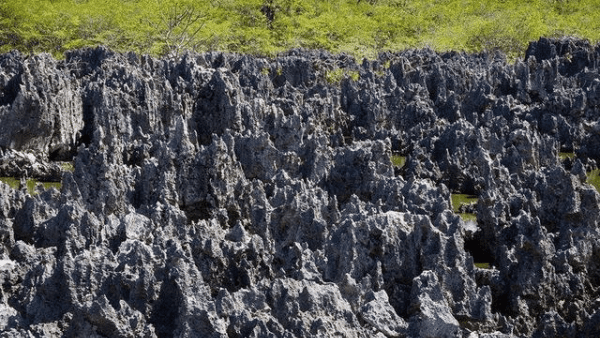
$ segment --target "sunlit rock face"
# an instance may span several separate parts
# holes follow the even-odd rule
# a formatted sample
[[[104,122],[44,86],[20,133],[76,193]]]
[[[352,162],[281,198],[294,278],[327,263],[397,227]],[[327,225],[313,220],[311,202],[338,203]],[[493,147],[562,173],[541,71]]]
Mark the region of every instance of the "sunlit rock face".
[[[542,39],[531,44],[524,59],[509,65],[502,54],[437,53],[427,49],[381,54],[378,59],[359,62],[348,56],[296,49],[274,59],[220,53],[188,54],[177,60],[114,53],[103,48],[71,51],[59,62],[46,55],[25,56],[15,52],[0,56],[0,177],[62,182],[61,190],[0,185],[0,326],[7,337],[54,336],[123,337],[542,337],[595,337],[600,328],[600,195],[587,181],[600,158],[600,48],[584,41]],[[451,194],[475,195],[477,204],[461,208],[477,214],[475,222],[452,211]],[[392,165],[391,154],[407,156],[403,168]],[[327,74],[341,69],[346,75],[339,82]]]

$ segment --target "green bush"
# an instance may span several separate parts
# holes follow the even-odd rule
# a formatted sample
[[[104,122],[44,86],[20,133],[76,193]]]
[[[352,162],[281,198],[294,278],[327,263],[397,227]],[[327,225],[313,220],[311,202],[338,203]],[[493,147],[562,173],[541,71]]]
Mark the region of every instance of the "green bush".
[[[348,78],[352,80],[353,81],[357,81],[359,78],[359,72],[357,71],[351,71],[344,69],[336,68],[336,69],[329,71],[326,72],[325,77],[327,82],[331,84],[339,84],[344,78]]]
[[[600,169],[595,169],[597,170],[591,170],[593,171],[587,173],[587,183],[593,185],[599,193],[600,191]]]
[[[575,158],[575,153],[573,152],[559,152],[559,156],[558,154],[560,160],[564,160],[568,158],[573,159]]]
[[[188,49],[199,51],[215,50],[270,55],[295,47],[320,48],[336,53],[346,52],[358,57],[375,57],[379,51],[411,48],[430,47],[440,51],[451,50],[477,51],[499,49],[514,57],[521,55],[529,42],[543,36],[557,37],[566,35],[586,38],[593,42],[600,41],[600,0],[482,0],[366,0],[362,1],[350,0],[214,0],[206,1],[184,0],[2,0],[0,4],[0,52],[18,49],[26,53],[48,52],[60,57],[66,50],[88,46],[104,45],[118,51],[132,51],[157,55],[177,55]]]

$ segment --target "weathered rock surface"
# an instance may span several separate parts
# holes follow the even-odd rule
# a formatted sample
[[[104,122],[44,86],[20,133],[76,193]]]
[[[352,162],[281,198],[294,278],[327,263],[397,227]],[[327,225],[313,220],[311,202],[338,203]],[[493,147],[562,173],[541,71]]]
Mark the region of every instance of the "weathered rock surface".
[[[0,326],[2,337],[60,336],[117,337],[504,337],[596,337],[600,323],[600,194],[586,182],[586,173],[600,161],[600,48],[584,41],[542,39],[531,44],[524,59],[510,65],[501,54],[470,55],[419,50],[381,54],[377,60],[359,63],[347,56],[295,49],[275,59],[217,53],[184,55],[180,60],[160,60],[98,48],[70,52],[62,62],[45,55],[27,57],[15,52],[0,56],[0,175],[63,181],[61,190],[51,189],[32,195],[0,183]],[[452,211],[450,195],[457,192],[478,195],[476,229]],[[358,81],[347,77],[339,83],[327,83],[326,73],[339,68],[359,74]],[[392,166],[392,152],[408,156],[403,169]],[[576,152],[576,159],[559,160],[558,151]],[[64,170],[59,161],[72,161],[75,171]],[[494,269],[476,268],[474,262],[489,262]]]

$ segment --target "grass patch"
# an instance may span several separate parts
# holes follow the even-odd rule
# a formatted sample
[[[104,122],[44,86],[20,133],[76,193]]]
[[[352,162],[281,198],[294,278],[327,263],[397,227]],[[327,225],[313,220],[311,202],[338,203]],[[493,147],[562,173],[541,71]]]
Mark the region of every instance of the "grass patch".
[[[32,195],[37,195],[35,188],[40,182],[45,190],[49,189],[53,187],[60,190],[62,185],[60,182],[42,182],[32,179],[26,180],[27,192]],[[6,183],[12,188],[16,190],[20,188],[20,180],[16,178],[12,177],[0,177],[0,181]]]
[[[600,192],[600,169],[596,169],[589,172],[587,174],[587,183],[592,185],[595,187],[598,192]]]
[[[57,188],[55,189],[60,190],[62,186],[62,183],[60,182],[41,182],[45,190],[52,188]]]
[[[491,269],[491,264],[488,262],[480,262],[478,263],[474,263],[474,264],[477,268],[484,269]]]
[[[406,162],[406,156],[396,155],[392,155],[391,157],[391,161],[393,165],[394,166],[400,168],[404,166]]]
[[[459,215],[465,222],[467,221],[471,221],[476,223],[477,222],[477,218],[476,214],[470,213],[459,213]]]
[[[477,202],[478,198],[477,196],[468,194],[451,194],[451,199],[452,205],[454,212],[459,213],[459,209],[461,205],[465,205],[475,203]]]
[[[464,213],[459,210],[462,205],[467,205],[472,204],[477,202],[478,198],[477,196],[468,194],[451,194],[451,199],[452,207],[454,212],[459,214],[459,215],[465,222],[470,221],[477,223],[477,218],[476,214],[470,213]]]
[[[18,189],[20,185],[20,181],[18,179],[11,177],[0,177],[0,181],[4,183],[9,185],[10,187],[14,189]]]
[[[567,159],[567,158],[574,159],[575,157],[575,153],[573,152],[559,152],[559,158],[561,161]]]
[[[62,162],[61,164],[61,168],[63,169],[63,171],[75,172],[73,171],[75,170],[73,162]]]

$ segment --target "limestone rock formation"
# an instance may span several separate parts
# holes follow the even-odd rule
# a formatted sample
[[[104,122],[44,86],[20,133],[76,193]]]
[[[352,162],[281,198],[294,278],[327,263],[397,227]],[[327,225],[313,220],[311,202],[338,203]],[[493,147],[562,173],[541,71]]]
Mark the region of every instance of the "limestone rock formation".
[[[576,39],[532,41],[524,59],[509,65],[502,54],[437,53],[428,49],[381,54],[377,60],[358,62],[350,56],[295,49],[272,59],[224,53],[186,54],[177,60],[115,53],[101,47],[69,52],[61,62],[46,55],[26,56],[13,52],[0,56],[0,176],[62,182],[61,189],[14,189],[0,182],[0,329],[2,337],[58,336],[119,337],[545,337],[570,336],[595,337],[600,326],[600,195],[586,180],[600,159],[600,47]],[[451,194],[476,194],[476,224],[467,222],[452,210]],[[327,73],[340,69],[347,74],[340,82],[332,82]],[[402,169],[391,163],[393,153],[408,157]],[[563,160],[558,152],[574,153]]]

